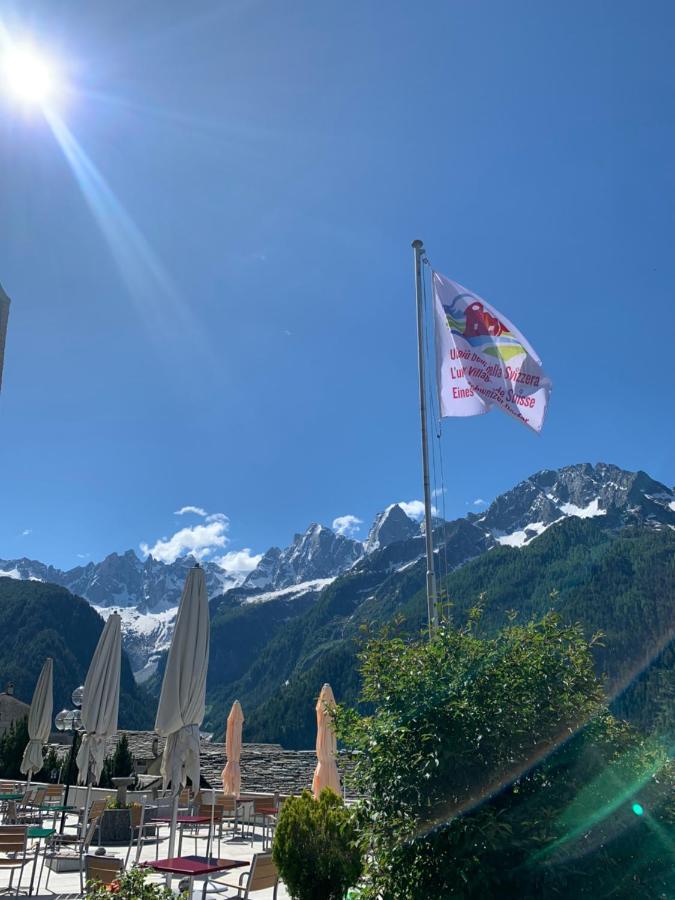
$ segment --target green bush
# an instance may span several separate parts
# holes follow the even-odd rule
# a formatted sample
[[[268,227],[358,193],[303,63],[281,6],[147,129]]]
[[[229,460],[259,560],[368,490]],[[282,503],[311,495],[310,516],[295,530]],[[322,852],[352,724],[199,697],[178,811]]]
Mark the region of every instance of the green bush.
[[[371,642],[362,655],[363,705],[373,711],[368,717],[349,710],[338,710],[337,725],[341,740],[356,753],[354,785],[364,800],[356,807],[360,832],[368,851],[364,896],[381,900],[419,900],[504,898],[656,898],[675,896],[675,875],[670,851],[675,833],[675,767],[664,746],[608,714],[600,684],[593,673],[591,649],[578,626],[565,626],[554,614],[525,626],[510,625],[494,637],[477,637],[480,610],[474,610],[463,630],[442,626],[430,640],[379,639]]]
[[[342,798],[329,789],[323,789],[317,802],[307,790],[301,796],[288,798],[282,806],[273,844],[273,858],[292,900],[342,900],[347,890],[359,880],[362,870],[362,860],[352,813],[345,806]]]

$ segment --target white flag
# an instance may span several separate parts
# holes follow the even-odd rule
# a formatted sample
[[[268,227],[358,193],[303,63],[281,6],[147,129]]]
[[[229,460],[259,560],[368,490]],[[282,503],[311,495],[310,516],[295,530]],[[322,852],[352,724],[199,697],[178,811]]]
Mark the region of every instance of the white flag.
[[[2,382],[2,377],[4,358],[4,351],[10,303],[9,299],[0,285],[0,389]]]
[[[433,278],[435,306],[438,391],[442,416],[467,416],[480,415],[498,407],[517,418],[537,432],[541,431],[552,384],[543,371],[541,360],[522,334],[503,316],[478,296],[434,271]]]

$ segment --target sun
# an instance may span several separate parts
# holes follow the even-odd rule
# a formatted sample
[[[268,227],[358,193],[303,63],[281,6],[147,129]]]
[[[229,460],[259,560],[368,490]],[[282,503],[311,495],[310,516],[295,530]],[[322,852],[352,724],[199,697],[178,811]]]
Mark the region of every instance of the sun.
[[[55,74],[49,61],[30,46],[11,47],[2,56],[2,72],[6,90],[17,100],[25,104],[39,106],[48,101],[54,92],[56,84]]]

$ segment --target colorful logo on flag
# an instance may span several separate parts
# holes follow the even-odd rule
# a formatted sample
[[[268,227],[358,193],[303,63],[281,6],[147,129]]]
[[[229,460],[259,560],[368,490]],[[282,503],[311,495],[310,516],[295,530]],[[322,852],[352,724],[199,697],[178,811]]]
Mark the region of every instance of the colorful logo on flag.
[[[467,293],[455,295],[450,305],[444,303],[443,308],[448,326],[452,332],[462,337],[472,346],[479,349],[482,353],[500,358],[506,361],[526,352],[524,348],[507,327],[494,315],[485,308],[482,302],[472,295]]]

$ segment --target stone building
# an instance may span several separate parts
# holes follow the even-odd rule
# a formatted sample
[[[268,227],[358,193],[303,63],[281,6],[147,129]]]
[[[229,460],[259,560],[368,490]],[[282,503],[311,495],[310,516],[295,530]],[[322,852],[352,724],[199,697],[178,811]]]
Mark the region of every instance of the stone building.
[[[0,692],[0,738],[10,728],[11,724],[27,717],[30,709],[29,705],[16,698],[14,694],[14,684],[10,682],[6,686],[5,691]]]

